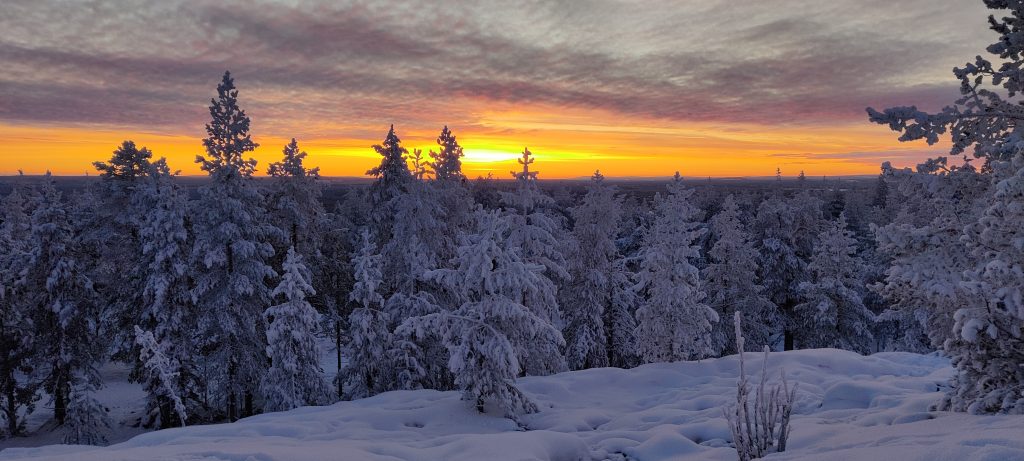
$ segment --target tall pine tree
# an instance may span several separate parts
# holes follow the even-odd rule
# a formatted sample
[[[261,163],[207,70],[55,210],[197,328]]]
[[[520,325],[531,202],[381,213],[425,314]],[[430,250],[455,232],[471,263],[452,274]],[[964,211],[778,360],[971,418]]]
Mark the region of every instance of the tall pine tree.
[[[200,311],[199,326],[204,341],[197,346],[206,360],[211,398],[223,401],[226,417],[230,420],[252,414],[255,385],[266,368],[263,311],[270,303],[270,289],[267,284],[277,273],[267,264],[274,252],[268,237],[274,231],[266,217],[261,193],[251,181],[257,162],[244,156],[256,148],[249,132],[250,119],[238,105],[238,92],[229,73],[225,73],[210,107],[211,122],[206,125],[208,136],[203,141],[207,154],[198,156],[196,161],[210,176],[211,182],[203,187],[195,207],[195,242],[192,252],[196,280],[193,295]]]
[[[775,324],[775,306],[762,293],[763,289],[757,282],[758,254],[751,241],[751,237],[741,219],[739,207],[732,194],[725,198],[721,211],[710,220],[711,232],[716,240],[708,254],[709,263],[702,269],[702,277],[708,296],[708,303],[717,313],[720,319],[732,318],[734,312],[741,311],[750,320],[744,336],[750,341],[753,352],[771,343],[771,325]],[[736,353],[735,346],[734,328],[727,322],[719,322],[713,327],[712,349],[722,355]]]
[[[264,410],[269,411],[289,410],[301,406],[322,404],[327,402],[329,391],[319,364],[320,354],[316,336],[318,321],[318,314],[305,298],[316,293],[310,283],[310,274],[299,254],[293,248],[288,251],[284,264],[282,280],[273,292],[273,296],[283,298],[284,302],[266,309],[264,316],[269,325],[266,333],[268,345],[267,351],[271,364],[262,380],[262,391],[264,398]]]
[[[706,231],[700,227],[696,209],[691,202],[692,190],[684,186],[681,176],[677,173],[668,187],[668,195],[656,197],[657,217],[645,237],[637,288],[644,298],[636,313],[637,323],[636,335],[638,351],[645,362],[656,362],[698,359],[712,355],[711,331],[718,318],[714,310],[705,304],[706,295],[701,287],[698,269],[691,262],[698,257],[697,239]]]

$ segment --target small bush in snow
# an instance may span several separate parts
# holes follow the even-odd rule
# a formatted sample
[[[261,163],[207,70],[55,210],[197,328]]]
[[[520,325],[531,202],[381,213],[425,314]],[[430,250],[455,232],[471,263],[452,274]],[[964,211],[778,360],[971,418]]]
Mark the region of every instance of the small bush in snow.
[[[767,388],[767,360],[770,349],[765,345],[764,352],[765,356],[760,381],[752,405],[750,401],[750,389],[745,372],[743,353],[739,353],[740,369],[740,378],[737,385],[737,403],[735,407],[723,410],[731,431],[735,447],[740,461],[746,461],[762,457],[768,453],[785,451],[790,429],[789,423],[797,385],[790,389],[783,373],[781,374],[782,384]],[[737,351],[742,351],[744,340],[741,329],[741,312],[736,312],[734,318]]]

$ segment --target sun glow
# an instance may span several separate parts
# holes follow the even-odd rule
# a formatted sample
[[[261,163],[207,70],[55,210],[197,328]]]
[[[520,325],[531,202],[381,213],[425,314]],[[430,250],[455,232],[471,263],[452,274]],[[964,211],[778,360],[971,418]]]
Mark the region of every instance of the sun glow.
[[[688,176],[767,176],[780,167],[786,176],[804,171],[810,176],[868,174],[877,172],[881,161],[890,160],[897,166],[912,166],[928,155],[941,154],[944,145],[930,149],[896,143],[888,130],[865,122],[823,127],[809,126],[764,126],[741,124],[690,123],[680,127],[665,121],[620,117],[621,124],[607,125],[607,113],[565,109],[555,116],[552,107],[537,107],[530,111],[520,108],[503,116],[495,112],[481,113],[478,123],[451,127],[465,151],[464,167],[468,177],[491,174],[505,178],[525,146],[535,153],[542,179],[587,177],[597,168],[609,176],[665,177],[677,170]],[[196,155],[202,153],[201,128],[189,134],[163,134],[116,127],[68,126],[46,127],[0,124],[0,174],[40,174],[48,170],[61,175],[94,174],[93,161],[105,160],[123,140],[130,139],[153,150],[157,157],[166,157],[171,167],[187,175],[202,174],[195,162]],[[373,133],[376,127],[353,128],[340,126],[311,138],[299,138],[300,147],[309,153],[309,165],[319,166],[325,176],[363,176],[380,158],[371,147],[382,139],[387,127],[381,126],[378,135],[345,136],[345,132]],[[290,136],[256,134],[253,138],[261,145],[253,154],[262,173],[269,162],[276,161]],[[428,127],[396,127],[406,149],[437,150],[435,129]]]

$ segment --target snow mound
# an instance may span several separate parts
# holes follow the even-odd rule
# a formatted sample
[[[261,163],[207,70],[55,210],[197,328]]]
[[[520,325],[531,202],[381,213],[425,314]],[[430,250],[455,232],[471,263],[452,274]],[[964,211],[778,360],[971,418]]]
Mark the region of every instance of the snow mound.
[[[38,448],[9,448],[0,452],[0,460],[154,460],[293,461],[333,459],[360,460],[687,460],[692,459],[735,460],[722,408],[734,399],[738,360],[733,356],[711,360],[648,365],[629,370],[606,368],[521,379],[520,386],[540,406],[541,412],[523,417],[519,423],[490,414],[478,414],[454,392],[420,391],[392,392],[361,400],[257,416],[232,424],[188,427],[148,433],[106,448],[52,445]],[[769,378],[777,379],[782,368],[791,382],[798,384],[798,400],[789,451],[767,457],[778,460],[997,460],[1024,459],[1024,416],[978,416],[929,411],[952,372],[947,361],[939,357],[887,352],[866,357],[834,349],[773,353],[769,359]],[[748,368],[760,374],[762,355],[747,353]]]

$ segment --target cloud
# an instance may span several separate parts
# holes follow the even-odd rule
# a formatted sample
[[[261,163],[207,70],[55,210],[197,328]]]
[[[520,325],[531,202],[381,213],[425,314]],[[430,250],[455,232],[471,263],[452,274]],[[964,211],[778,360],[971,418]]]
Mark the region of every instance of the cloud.
[[[817,161],[824,161],[835,160],[872,165],[878,165],[884,161],[891,161],[901,164],[911,165],[929,158],[947,155],[949,150],[935,149],[904,149],[902,150],[852,151],[821,153],[802,152],[798,153],[771,153],[766,156],[786,160],[788,164],[808,164]]]
[[[0,117],[15,122],[121,124],[168,131],[201,130],[206,104],[223,69],[233,70],[243,94],[244,104],[263,126],[285,135],[323,132],[327,120],[336,125],[474,123],[476,110],[490,103],[592,109],[674,123],[707,122],[802,125],[865,121],[863,107],[911,103],[934,109],[957,95],[948,69],[980,51],[990,38],[976,31],[985,27],[983,7],[958,1],[942,5],[920,0],[891,5],[887,2],[808,2],[789,0],[739,6],[726,2],[633,2],[623,1],[482,3],[328,2],[65,2],[12,0],[0,6]],[[957,17],[979,23],[978,27],[953,27]]]

